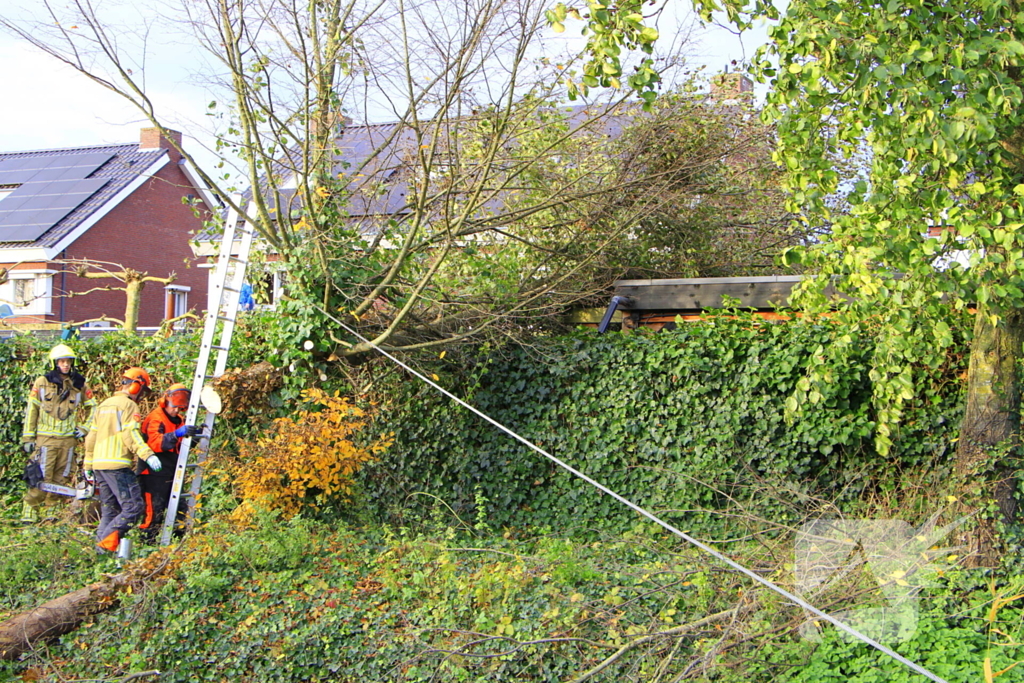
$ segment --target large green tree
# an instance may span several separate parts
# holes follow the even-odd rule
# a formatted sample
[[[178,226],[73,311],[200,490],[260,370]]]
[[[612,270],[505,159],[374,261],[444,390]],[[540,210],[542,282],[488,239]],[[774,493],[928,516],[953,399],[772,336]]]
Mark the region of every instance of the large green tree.
[[[696,6],[707,15],[722,8],[741,28],[757,17],[775,19],[771,41],[753,68],[772,84],[765,115],[778,122],[777,159],[786,172],[791,207],[806,223],[829,220],[832,233],[802,256],[823,278],[838,278],[840,289],[854,298],[845,309],[858,316],[874,315],[886,323],[873,368],[879,414],[878,443],[884,450],[898,424],[903,403],[910,397],[910,366],[916,362],[936,362],[952,338],[942,308],[976,308],[966,406],[958,448],[959,483],[966,492],[986,474],[995,474],[995,488],[988,490],[1007,519],[1015,513],[1013,474],[1017,461],[1020,424],[1020,365],[1024,335],[1024,236],[1021,198],[1024,193],[1024,96],[1021,89],[1024,52],[1024,8],[1015,0],[886,0],[882,1],[792,0],[781,17],[771,3],[726,1],[723,6],[697,0]],[[615,11],[594,4],[577,10],[587,19],[593,57],[588,72],[607,78],[622,77],[617,49],[624,45],[650,50],[657,36],[646,28],[641,3],[628,0]],[[869,150],[866,179],[846,184],[832,160],[853,155],[864,146]],[[791,407],[818,397],[817,384],[828,381],[827,363],[813,370]],[[828,198],[843,193],[851,210],[843,216],[830,216]],[[984,533],[972,539],[975,552],[985,552],[988,540]],[[633,86],[652,91],[656,79],[641,77]],[[822,355],[842,353],[841,344]]]
[[[1020,64],[1024,51],[1024,17],[1017,2],[794,2],[772,34],[779,67],[774,79],[770,112],[780,119],[779,157],[788,166],[793,203],[809,216],[825,213],[824,197],[840,188],[841,177],[823,160],[831,153],[850,154],[863,139],[871,149],[869,179],[851,188],[851,213],[835,221],[832,235],[812,255],[823,277],[840,277],[842,290],[858,298],[853,306],[861,316],[874,312],[885,319],[888,333],[874,365],[882,425],[896,423],[909,388],[909,364],[920,361],[938,362],[936,352],[952,342],[941,308],[976,305],[966,405],[958,446],[958,471],[962,493],[972,492],[974,483],[995,474],[994,496],[1005,518],[1015,515],[1012,474],[1018,453],[1020,424],[1020,363],[1023,339],[1024,238],[1021,196],[1024,192],[1024,166],[1019,143],[1024,119]],[[985,533],[972,537],[975,553],[985,553],[989,546]],[[940,235],[926,238],[929,227]]]

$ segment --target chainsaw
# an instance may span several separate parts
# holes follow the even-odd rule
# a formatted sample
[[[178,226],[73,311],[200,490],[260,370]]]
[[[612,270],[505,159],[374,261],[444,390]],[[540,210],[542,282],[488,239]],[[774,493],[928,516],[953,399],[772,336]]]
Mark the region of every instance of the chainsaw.
[[[86,483],[83,488],[74,488],[55,484],[47,482],[42,482],[37,485],[37,488],[43,491],[80,500],[88,499],[93,496],[95,487],[90,483]]]

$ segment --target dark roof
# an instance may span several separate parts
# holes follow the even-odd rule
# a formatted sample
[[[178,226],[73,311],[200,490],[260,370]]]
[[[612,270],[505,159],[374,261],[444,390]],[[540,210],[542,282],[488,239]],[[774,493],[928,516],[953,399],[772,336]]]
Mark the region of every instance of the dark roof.
[[[114,196],[135,180],[166,151],[159,149],[139,149],[138,143],[33,151],[0,153],[0,189],[18,188],[0,202],[0,248],[53,247],[102,207]]]
[[[339,177],[348,177],[351,193],[346,211],[352,217],[390,215],[401,212],[406,207],[407,176],[400,171],[408,168],[409,157],[417,152],[414,131],[397,123],[345,126],[335,142],[338,148],[333,160],[332,172]],[[274,170],[279,187],[288,181],[302,165],[298,158],[290,158],[301,153],[298,149],[294,149],[278,162]],[[282,204],[289,205],[296,211],[299,207],[294,188],[279,189]],[[268,182],[263,179],[264,191],[269,193]],[[383,193],[378,185],[384,183]],[[372,185],[374,191],[366,191]]]

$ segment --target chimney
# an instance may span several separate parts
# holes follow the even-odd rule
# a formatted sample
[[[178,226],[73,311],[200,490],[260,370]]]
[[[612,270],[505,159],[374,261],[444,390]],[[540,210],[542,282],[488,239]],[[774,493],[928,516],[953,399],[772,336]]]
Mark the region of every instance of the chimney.
[[[182,144],[182,133],[169,129],[164,129],[166,136],[161,135],[161,129],[154,127],[141,129],[139,149],[164,149],[168,151],[171,161],[176,162],[180,160],[181,155],[171,142],[172,140],[180,147]]]
[[[735,101],[745,97],[750,97],[743,94],[753,92],[753,82],[743,74],[734,72],[732,73],[727,72],[714,76],[711,85],[711,96],[714,100],[725,102],[730,100]]]

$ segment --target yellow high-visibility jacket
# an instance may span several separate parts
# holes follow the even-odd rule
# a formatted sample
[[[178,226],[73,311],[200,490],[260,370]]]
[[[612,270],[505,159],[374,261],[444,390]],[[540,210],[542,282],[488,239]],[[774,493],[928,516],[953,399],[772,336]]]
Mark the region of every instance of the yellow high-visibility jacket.
[[[84,470],[111,470],[135,467],[136,459],[144,460],[154,454],[140,431],[141,417],[139,406],[127,394],[119,392],[100,404],[96,411],[93,426],[86,438],[84,465]]]
[[[73,438],[79,411],[84,409],[85,413],[84,419],[76,425],[90,431],[97,402],[90,390],[84,384],[79,388],[75,388],[71,376],[53,372],[36,379],[29,393],[23,426],[22,442],[36,441],[40,437]]]

